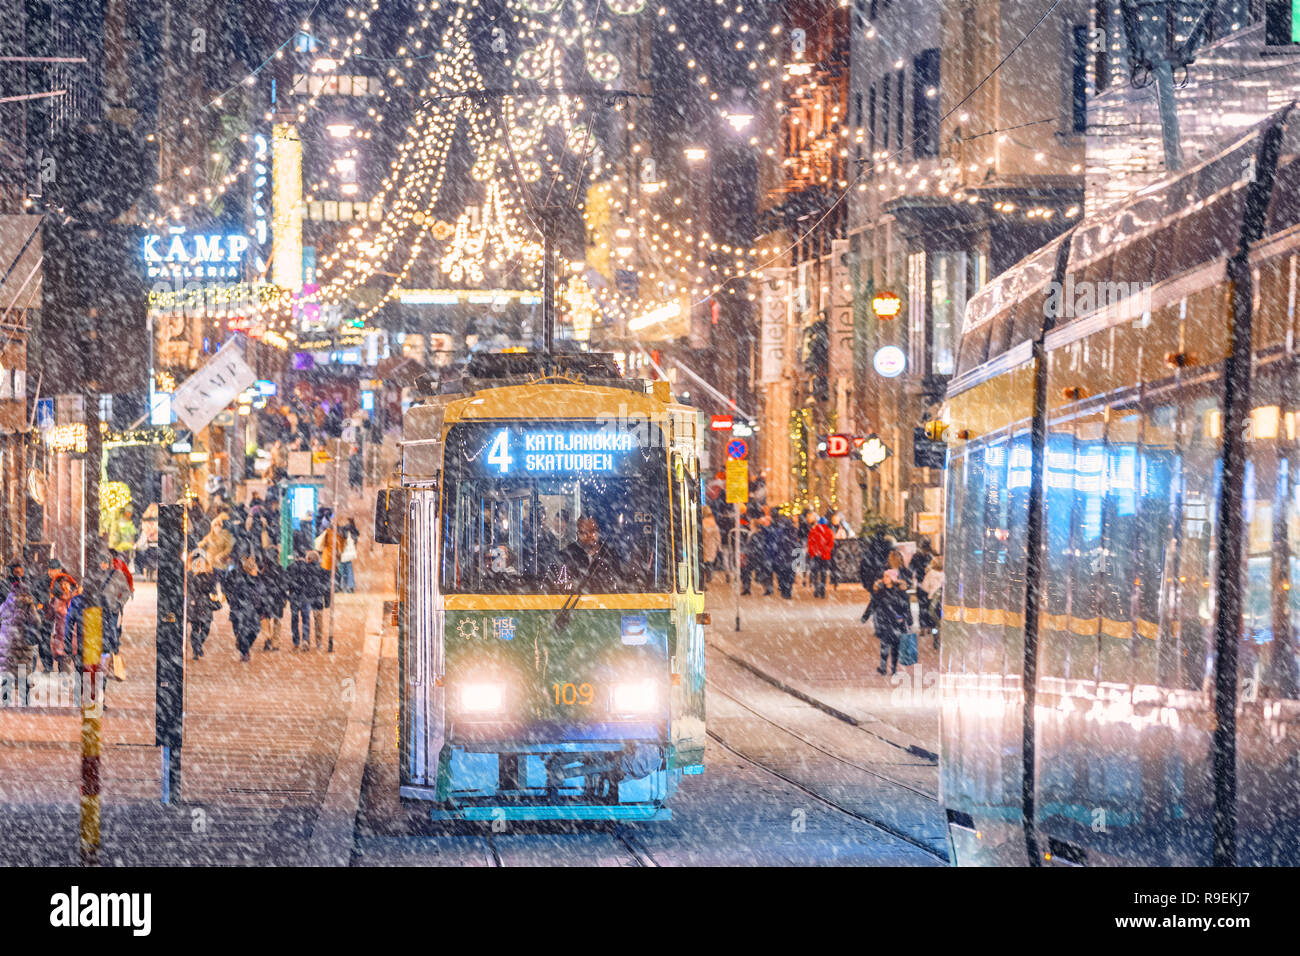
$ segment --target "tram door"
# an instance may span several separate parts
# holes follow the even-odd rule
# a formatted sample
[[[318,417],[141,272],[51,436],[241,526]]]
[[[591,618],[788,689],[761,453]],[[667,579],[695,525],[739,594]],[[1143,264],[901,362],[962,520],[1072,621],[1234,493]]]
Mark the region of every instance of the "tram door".
[[[434,490],[412,490],[409,506],[407,636],[404,652],[405,695],[404,752],[407,780],[415,786],[435,786],[437,778],[437,759],[445,738],[444,693],[441,679],[445,671],[444,618],[438,575],[438,492]]]

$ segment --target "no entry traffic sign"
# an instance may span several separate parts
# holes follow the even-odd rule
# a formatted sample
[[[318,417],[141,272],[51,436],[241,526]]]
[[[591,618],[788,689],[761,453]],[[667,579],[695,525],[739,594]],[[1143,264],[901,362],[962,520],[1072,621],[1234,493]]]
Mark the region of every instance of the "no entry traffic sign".
[[[711,419],[711,429],[715,431],[729,431],[733,429],[733,417],[728,415],[714,415]]]
[[[746,459],[748,450],[747,442],[741,439],[734,439],[727,445],[727,454],[729,459]]]

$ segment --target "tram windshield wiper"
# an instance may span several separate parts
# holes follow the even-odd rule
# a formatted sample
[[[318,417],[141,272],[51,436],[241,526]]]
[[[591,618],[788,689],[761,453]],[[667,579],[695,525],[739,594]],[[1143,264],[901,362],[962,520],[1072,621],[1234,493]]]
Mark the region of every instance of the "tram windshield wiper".
[[[583,576],[577,583],[553,619],[552,626],[556,632],[563,632],[567,627],[571,616],[595,571],[604,557],[606,550],[605,542],[602,542]]]

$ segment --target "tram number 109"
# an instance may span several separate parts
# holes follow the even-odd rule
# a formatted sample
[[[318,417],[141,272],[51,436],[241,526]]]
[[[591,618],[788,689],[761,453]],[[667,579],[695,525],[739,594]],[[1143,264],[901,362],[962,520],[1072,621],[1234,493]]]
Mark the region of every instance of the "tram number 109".
[[[594,690],[591,684],[585,683],[578,685],[571,683],[555,683],[553,687],[556,705],[564,705],[571,706],[575,705],[590,706],[594,698]]]

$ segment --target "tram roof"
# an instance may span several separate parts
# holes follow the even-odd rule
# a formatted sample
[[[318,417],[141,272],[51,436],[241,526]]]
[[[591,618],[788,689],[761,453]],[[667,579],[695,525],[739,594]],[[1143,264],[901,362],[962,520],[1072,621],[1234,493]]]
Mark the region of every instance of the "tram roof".
[[[1268,236],[1300,224],[1300,120],[1289,106],[1268,117],[1218,153],[1191,168],[1138,191],[1127,202],[1081,222],[991,280],[967,304],[954,377],[948,392],[954,395],[982,378],[982,368],[1051,328],[1059,328],[1111,309],[1117,321],[1139,316],[1157,302],[1161,287],[1193,270],[1236,253],[1242,239],[1248,187],[1257,175],[1254,161],[1267,131],[1283,123],[1284,135],[1262,234]],[[1052,282],[1063,283],[1055,301],[1062,302],[1061,294],[1090,283],[1097,306],[1080,315],[1073,307],[1050,317],[1048,302]]]
[[[600,383],[553,381],[494,386],[481,389],[448,403],[445,417],[448,424],[457,421],[479,419],[559,419],[590,420],[600,417],[638,415],[649,421],[663,421],[676,406],[667,404],[652,394],[623,387],[619,388]]]

